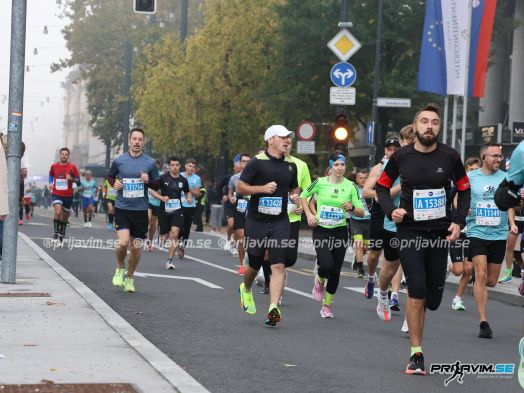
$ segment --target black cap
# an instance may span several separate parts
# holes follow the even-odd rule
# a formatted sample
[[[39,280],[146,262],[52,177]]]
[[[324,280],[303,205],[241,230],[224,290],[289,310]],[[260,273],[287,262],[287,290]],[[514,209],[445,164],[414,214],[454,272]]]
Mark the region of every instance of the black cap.
[[[386,148],[387,147],[391,145],[393,145],[397,147],[400,147],[400,143],[398,139],[394,138],[388,138],[385,143]]]

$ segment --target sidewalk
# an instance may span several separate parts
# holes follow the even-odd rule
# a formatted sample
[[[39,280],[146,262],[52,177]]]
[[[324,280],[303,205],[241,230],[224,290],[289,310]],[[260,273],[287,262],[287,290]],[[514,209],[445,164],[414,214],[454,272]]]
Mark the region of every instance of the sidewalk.
[[[38,391],[5,386],[12,384],[106,384],[110,383],[129,384],[133,386],[99,386],[77,390],[73,387],[61,391],[58,386],[46,385],[46,389],[40,388],[40,392],[134,392],[209,392],[148,341],[95,294],[50,257],[24,234],[20,234],[18,240],[17,276],[16,284],[1,284],[0,291],[1,320],[3,328],[0,346],[0,390],[7,392],[27,392]]]

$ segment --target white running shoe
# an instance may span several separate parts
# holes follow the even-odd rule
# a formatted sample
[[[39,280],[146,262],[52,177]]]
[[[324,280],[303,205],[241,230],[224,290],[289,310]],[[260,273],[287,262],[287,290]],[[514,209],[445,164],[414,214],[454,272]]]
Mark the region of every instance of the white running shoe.
[[[88,222],[89,225],[88,225],[91,229],[92,225],[92,222]]]
[[[175,265],[171,262],[167,262],[166,265],[166,269],[171,270],[175,270]]]
[[[89,223],[87,222],[85,222],[83,226],[84,228],[88,228],[89,227]]]
[[[225,251],[229,251],[231,249],[231,245],[230,241],[226,241],[224,245],[224,249]]]
[[[378,301],[377,308],[376,307],[377,314],[382,321],[386,322],[390,321],[391,317],[391,312],[389,306],[389,301],[387,297],[387,295],[384,299],[380,294],[377,297]]]
[[[405,318],[402,326],[401,329],[402,332],[407,334],[408,332],[409,334],[408,322],[407,324],[407,319]]]
[[[458,299],[454,298],[452,304],[452,309],[454,310],[461,311],[465,311],[465,307],[461,299],[460,298]]]
[[[260,269],[255,279],[255,282],[257,286],[262,287],[264,286],[265,280],[264,275],[262,269]]]

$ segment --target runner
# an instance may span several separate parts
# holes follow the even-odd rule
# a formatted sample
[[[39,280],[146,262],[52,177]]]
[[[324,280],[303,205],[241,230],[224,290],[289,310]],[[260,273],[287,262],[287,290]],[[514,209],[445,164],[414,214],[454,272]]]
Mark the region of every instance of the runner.
[[[313,240],[317,255],[318,273],[315,277],[312,293],[315,300],[322,302],[320,312],[321,318],[333,318],[333,312],[331,304],[333,297],[337,290],[341,271],[348,244],[348,234],[346,218],[346,212],[350,212],[359,217],[364,217],[365,212],[356,187],[354,183],[344,177],[346,166],[346,159],[344,155],[337,153],[330,155],[329,166],[332,170],[329,176],[317,179],[305,190],[300,194],[302,205],[307,216],[308,224],[313,228]],[[313,214],[309,208],[307,199],[316,193],[317,205],[317,215]]]
[[[244,246],[245,230],[245,219],[248,200],[249,199],[236,192],[237,183],[246,165],[251,159],[251,155],[248,153],[239,153],[240,172],[231,177],[228,186],[228,199],[232,204],[234,210],[233,221],[234,237],[239,259],[239,268],[236,274],[243,275],[244,273],[244,266],[245,250]]]
[[[79,190],[82,192],[82,206],[84,221],[84,227],[92,227],[92,219],[95,209],[94,197],[97,190],[97,186],[96,182],[92,177],[92,173],[89,169],[85,173],[86,180],[81,181],[81,185]]]
[[[188,180],[190,191],[192,195],[191,199],[187,198],[185,193],[182,194],[182,211],[184,219],[180,234],[179,245],[178,244],[177,254],[179,258],[183,258],[185,254],[185,246],[189,237],[194,214],[196,210],[196,204],[195,200],[200,194],[201,180],[199,176],[195,174],[197,163],[194,159],[187,159],[185,166],[185,172],[180,173]]]
[[[368,300],[373,297],[376,278],[376,269],[378,265],[380,256],[382,252],[384,243],[384,213],[380,207],[375,189],[377,179],[384,169],[390,157],[400,146],[399,140],[390,137],[386,142],[383,159],[372,168],[364,185],[362,194],[364,198],[373,200],[370,211],[370,249],[367,260],[368,274],[368,281],[365,290],[364,295]]]
[[[104,193],[104,197],[106,201],[107,209],[107,229],[112,231],[114,228],[114,221],[115,213],[114,209],[117,196],[117,191],[111,186],[107,180],[105,180],[103,185]]]
[[[473,262],[475,273],[475,279],[473,290],[480,321],[480,327],[479,338],[492,338],[492,331],[486,317],[486,306],[488,298],[487,287],[494,287],[497,283],[506,248],[506,241],[508,234],[508,213],[500,211],[494,203],[494,194],[497,187],[505,178],[505,173],[499,168],[504,158],[501,144],[490,143],[482,146],[480,153],[482,167],[469,173],[471,192],[471,211],[466,220],[467,224],[467,235],[470,243],[468,259]],[[517,227],[511,229],[516,233]]]
[[[180,231],[183,221],[181,198],[182,192],[186,193],[187,202],[191,204],[192,195],[189,191],[189,185],[187,179],[180,175],[181,161],[178,157],[172,156],[169,160],[169,171],[160,176],[160,188],[159,193],[151,189],[151,195],[161,201],[159,221],[160,225],[160,233],[162,244],[171,234],[170,244],[168,252],[168,259],[166,263],[166,269],[170,269],[174,270],[175,266],[172,261],[178,245]]]
[[[115,205],[115,227],[117,231],[118,243],[116,249],[117,265],[112,282],[114,286],[123,287],[125,292],[135,292],[134,279],[134,273],[139,263],[141,241],[146,239],[148,228],[148,203],[146,188],[158,189],[159,181],[158,169],[154,160],[142,151],[145,141],[145,132],[139,128],[133,128],[129,134],[129,142],[130,150],[116,158],[111,165],[107,179],[109,183],[118,193]],[[128,248],[130,248],[130,256],[128,260],[128,267],[127,276],[124,280],[124,264]]]
[[[49,173],[49,181],[52,192],[52,196],[54,212],[54,240],[61,244],[66,232],[66,228],[68,223],[70,211],[73,199],[73,181],[77,186],[81,185],[80,175],[77,167],[69,162],[70,150],[66,147],[60,148],[60,162],[52,164]]]
[[[468,248],[469,242],[466,235],[467,227],[464,227],[461,232],[459,239],[455,244],[450,244],[449,252],[451,261],[450,268],[450,272],[456,276],[461,276],[458,284],[456,293],[452,302],[452,309],[458,311],[465,311],[465,307],[462,301],[462,296],[472,276],[473,270],[473,263],[468,259],[469,247]],[[480,158],[473,157],[466,160],[465,165],[466,173],[480,168],[481,164]],[[456,196],[456,190],[454,187],[451,192],[451,198],[453,201],[452,211],[456,211],[456,205],[457,201]]]
[[[364,278],[365,273],[363,265],[364,256],[367,251],[370,235],[370,221],[371,215],[368,209],[368,204],[371,205],[371,199],[366,200],[362,195],[364,184],[365,184],[369,174],[366,170],[358,170],[356,173],[355,181],[360,199],[363,205],[364,211],[364,216],[360,217],[351,212],[350,217],[350,226],[353,242],[356,267],[358,271],[358,278]]]
[[[514,251],[518,237],[518,234],[523,233],[524,229],[524,214],[523,210],[519,207],[508,211],[508,217],[510,230],[506,242],[506,250],[505,257],[506,267],[503,276],[499,279],[498,284],[505,284],[511,282],[513,278],[513,271]],[[513,228],[516,228],[516,235],[514,232]]]
[[[147,251],[152,253],[155,233],[157,228],[158,223],[158,219],[160,212],[160,200],[152,196],[150,187],[148,189],[148,232]],[[159,177],[163,173],[160,170],[160,161],[156,160],[155,162]]]
[[[36,186],[34,181],[28,176],[28,172],[27,168],[21,168],[21,175],[23,178],[24,185],[23,200],[19,208],[19,224],[23,224],[24,212],[25,209],[25,217],[26,221],[30,221],[31,217],[30,212],[31,214],[31,194]]]
[[[458,238],[469,208],[470,196],[469,182],[463,165],[457,152],[446,145],[437,142],[440,125],[439,109],[431,103],[416,113],[414,120],[414,127],[416,134],[415,144],[405,146],[394,153],[377,181],[376,189],[380,204],[386,215],[396,223],[398,239],[400,243],[399,253],[402,266],[406,276],[408,289],[407,314],[411,347],[411,356],[405,372],[409,374],[426,374],[421,344],[426,309],[435,310],[439,307],[442,297],[447,268],[448,244]],[[400,175],[401,179],[401,200],[399,208],[395,207],[390,196],[390,189],[393,183]],[[452,179],[458,189],[458,205],[456,214],[451,218],[449,194]]]
[[[270,326],[275,326],[281,319],[281,313],[277,305],[281,297],[285,281],[285,267],[288,257],[286,246],[288,242],[290,231],[290,225],[287,213],[288,197],[299,206],[298,194],[297,171],[296,164],[285,159],[285,155],[289,147],[289,138],[295,134],[281,125],[272,125],[265,131],[264,138],[267,149],[264,153],[259,154],[248,163],[237,184],[237,192],[242,195],[251,197],[248,203],[248,212],[246,217],[245,228],[247,251],[249,258],[249,265],[244,270],[244,279],[239,288],[241,308],[248,314],[256,314],[256,308],[251,287],[257,273],[262,265],[266,249],[268,249],[272,275],[270,285],[270,305],[265,323]]]
[[[224,215],[226,222],[226,229],[227,239],[224,245],[224,251],[230,251],[234,255],[239,255],[235,246],[234,235],[234,216],[235,212],[234,203],[229,197],[229,189],[230,179],[241,171],[240,154],[237,154],[233,160],[233,173],[225,176],[222,180],[221,185],[223,196],[223,203]]]

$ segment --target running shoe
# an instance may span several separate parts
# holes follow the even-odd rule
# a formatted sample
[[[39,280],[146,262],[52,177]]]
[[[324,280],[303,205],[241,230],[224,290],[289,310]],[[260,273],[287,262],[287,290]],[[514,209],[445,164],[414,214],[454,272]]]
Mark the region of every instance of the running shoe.
[[[358,270],[357,278],[363,278],[365,277],[365,273],[363,265],[359,265]]]
[[[524,296],[524,277],[521,281],[520,286],[519,284],[518,290],[521,296]]]
[[[399,302],[397,297],[392,297],[390,301],[390,305],[389,307],[391,311],[399,312],[400,311],[400,307]]]
[[[389,307],[389,301],[387,298],[383,298],[380,294],[377,296],[378,300],[377,309],[376,307],[377,314],[381,320],[386,322],[390,321],[391,317],[391,315]]]
[[[407,324],[407,320],[405,317],[403,324],[401,328],[401,332],[405,333],[406,334],[410,333],[409,332],[408,323]]]
[[[492,338],[492,334],[493,334],[489,324],[487,321],[482,321],[480,324],[479,337],[482,338]]]
[[[230,251],[231,247],[231,245],[230,241],[226,241],[224,245],[224,250],[226,251]]]
[[[253,297],[252,291],[245,291],[245,287],[244,283],[241,283],[239,288],[240,298],[240,307],[247,313],[252,315],[256,313],[256,306]]]
[[[374,294],[374,290],[376,278],[376,273],[375,275],[375,281],[371,282],[368,280],[367,284],[365,288],[364,293],[365,298],[370,299],[372,298]]]
[[[23,221],[21,220],[19,220],[18,223],[19,225],[23,225]]]
[[[25,217],[26,219],[26,221],[30,221],[31,217],[29,213],[26,213]]]
[[[324,284],[319,281],[319,277],[315,275],[314,282],[314,286],[312,290],[312,294],[314,299],[318,301],[322,301],[324,298]]]
[[[277,306],[273,306],[268,312],[265,322],[266,325],[271,326],[276,326],[277,323],[280,322],[281,318],[281,313],[278,307]]]
[[[112,280],[113,285],[117,287],[122,287],[124,284],[124,269],[122,268],[117,267],[115,271],[115,273]]]
[[[498,281],[499,284],[505,284],[511,282],[513,277],[512,278],[511,270],[506,270],[505,273]]]
[[[168,260],[166,263],[166,269],[171,270],[175,270],[175,266],[172,262],[172,260]]]
[[[270,288],[269,290],[269,285],[265,285],[265,282],[263,288],[260,292],[262,294],[267,294],[265,295],[269,294]]]
[[[179,259],[180,257],[180,259],[184,258],[185,254],[184,246],[181,244],[179,244],[179,245],[176,252]]]
[[[124,281],[124,292],[135,292],[134,281],[134,279],[132,278],[126,277]]]
[[[331,305],[329,305],[323,304],[320,310],[320,314],[322,318],[333,318],[333,313]]]
[[[260,287],[264,286],[265,279],[263,274],[262,271],[263,270],[259,270],[255,279],[255,281],[256,285]]]
[[[405,371],[406,374],[415,375],[426,375],[426,373],[424,365],[424,357],[422,353],[418,352],[411,356],[408,364]]]
[[[88,222],[88,227],[92,228],[93,227],[92,222]]]
[[[237,271],[238,276],[239,275],[243,275],[244,273],[244,267],[242,264]]]
[[[520,385],[524,390],[524,337],[520,340],[519,345],[519,347],[520,361],[517,373],[518,375],[518,380]]]
[[[465,311],[465,307],[461,299],[453,299],[452,305],[452,309],[458,311]]]

